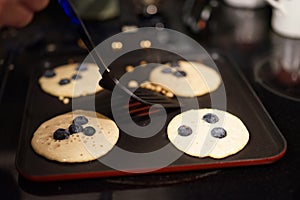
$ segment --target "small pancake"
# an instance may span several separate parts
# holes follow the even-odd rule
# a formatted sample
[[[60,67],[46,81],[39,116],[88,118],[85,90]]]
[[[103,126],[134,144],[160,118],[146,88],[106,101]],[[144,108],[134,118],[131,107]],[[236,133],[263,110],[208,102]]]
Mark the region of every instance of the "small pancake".
[[[219,74],[213,69],[201,63],[193,62],[179,61],[177,67],[171,67],[167,65],[162,65],[155,68],[151,71],[149,79],[152,83],[160,85],[169,90],[173,93],[178,96],[187,97],[191,97],[200,96],[211,92],[216,90],[220,86],[221,82],[221,78]],[[185,73],[185,76],[177,76],[173,74],[180,72]]]
[[[237,117],[225,111],[214,109],[199,109],[197,110],[190,110],[175,116],[170,122],[167,129],[168,138],[175,147],[189,155],[202,158],[203,157],[210,157],[220,159],[236,153],[243,149],[248,142],[249,138],[249,132],[241,120]]]
[[[49,120],[41,124],[35,132],[31,141],[31,145],[36,153],[47,158],[48,159],[60,162],[66,162],[70,163],[77,162],[84,162],[94,160],[108,153],[113,148],[117,141],[119,136],[119,129],[113,121],[105,116],[92,111],[76,110],[75,111],[60,115]],[[52,136],[57,129],[67,129],[72,123],[76,116],[83,116],[88,119],[88,123],[81,126],[84,128],[88,126],[92,127],[97,131],[92,136],[88,136],[81,132],[71,134],[68,139],[57,140]]]
[[[65,97],[73,98],[93,94],[102,90],[98,83],[101,78],[101,75],[97,66],[97,65],[89,63],[88,65],[87,63],[81,64],[76,63],[64,65],[57,67],[52,70],[47,70],[44,75],[39,78],[39,83],[43,91],[50,94],[54,96],[60,97],[61,100]],[[69,82],[64,84],[59,82],[63,80],[67,81]]]

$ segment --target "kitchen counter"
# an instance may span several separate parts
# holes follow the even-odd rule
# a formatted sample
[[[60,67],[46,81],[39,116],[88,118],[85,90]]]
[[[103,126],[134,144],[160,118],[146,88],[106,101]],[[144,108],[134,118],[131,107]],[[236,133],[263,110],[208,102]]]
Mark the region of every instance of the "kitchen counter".
[[[63,34],[59,31],[66,31],[71,28],[53,0],[50,6],[44,11],[37,15],[34,22],[23,30],[6,29],[0,31],[0,81],[0,108],[1,114],[0,167],[1,199],[157,199],[295,199],[299,199],[300,183],[299,179],[300,149],[299,122],[300,102],[279,96],[265,89],[256,81],[254,73],[254,66],[272,53],[272,43],[275,33],[271,30],[269,25],[270,13],[269,7],[255,10],[240,10],[221,4],[214,10],[208,28],[198,33],[193,32],[181,23],[180,14],[183,2],[165,1],[161,8],[168,27],[188,34],[205,47],[211,47],[226,53],[229,58],[235,62],[251,85],[273,120],[287,141],[287,151],[281,159],[271,164],[263,165],[217,169],[150,175],[143,175],[107,178],[101,178],[43,183],[30,181],[19,175],[15,167],[15,157],[19,137],[31,70],[31,65],[34,60],[41,57],[46,58],[56,53],[61,54],[84,55],[85,51],[75,47],[77,40],[76,35]],[[94,38],[99,42],[113,34],[118,33],[120,26],[118,19],[114,19],[104,22],[88,22],[93,34],[102,32]],[[54,44],[56,48],[55,52],[50,51]],[[43,64],[50,64],[43,60]],[[242,14],[243,20],[239,19]]]

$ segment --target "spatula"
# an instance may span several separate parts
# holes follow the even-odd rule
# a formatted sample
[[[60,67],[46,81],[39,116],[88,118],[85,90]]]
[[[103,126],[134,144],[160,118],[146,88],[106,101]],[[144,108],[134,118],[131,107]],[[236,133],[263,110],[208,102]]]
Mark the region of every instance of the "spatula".
[[[119,82],[119,80],[112,75],[108,67],[104,63],[101,57],[95,48],[95,45],[88,31],[83,22],[77,13],[72,3],[67,0],[58,0],[59,5],[63,8],[64,13],[69,17],[71,22],[75,26],[77,33],[78,31],[79,36],[85,44],[92,57],[99,68],[102,78],[99,83],[100,86],[104,88],[112,91],[115,87],[119,87],[123,91],[125,95],[128,95],[135,100],[147,105],[159,104],[166,108],[176,108],[181,107],[179,103],[176,99],[172,99],[165,96],[159,93],[146,89],[142,88],[138,88],[134,93],[127,88]]]

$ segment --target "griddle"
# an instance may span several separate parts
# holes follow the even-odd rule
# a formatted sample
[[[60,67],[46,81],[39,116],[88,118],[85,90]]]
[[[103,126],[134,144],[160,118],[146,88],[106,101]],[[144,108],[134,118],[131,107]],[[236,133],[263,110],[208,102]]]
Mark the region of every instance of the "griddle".
[[[175,161],[163,168],[146,173],[159,173],[211,169],[255,165],[268,164],[276,161],[282,157],[286,151],[287,146],[284,138],[268,114],[252,89],[235,64],[222,53],[212,49],[209,52],[213,57],[223,80],[223,85],[215,92],[197,98],[200,108],[208,108],[212,106],[211,100],[211,96],[218,97],[222,92],[224,86],[226,93],[226,105],[227,111],[239,117],[245,124],[250,134],[250,139],[245,148],[236,154],[223,159],[203,158],[198,158],[183,154]],[[38,83],[38,79],[46,69],[39,64],[44,61],[38,61],[33,69],[23,121],[19,142],[20,141],[16,159],[16,166],[21,176],[33,181],[49,181],[105,177],[143,174],[147,169],[139,169],[141,173],[131,173],[113,169],[103,164],[97,160],[89,162],[68,164],[49,160],[36,154],[31,147],[30,142],[34,132],[41,123],[55,116],[68,112],[72,110],[72,104],[65,105],[55,97],[49,95],[42,91]],[[168,110],[167,122],[162,130],[152,137],[145,139],[141,139],[135,138],[121,131],[119,140],[115,146],[134,152],[146,152],[161,148],[169,143],[166,133],[166,126],[173,116],[181,112],[180,110]],[[160,62],[164,63],[174,59],[174,55],[165,54],[165,52],[154,50],[149,54],[150,49],[130,53],[117,59],[111,66],[119,75],[125,73],[125,66],[129,64],[132,65],[138,65],[140,61],[153,62],[157,62],[158,56]],[[110,104],[111,93],[105,90],[98,93],[94,96],[87,96],[74,99],[82,104],[83,106],[85,102],[95,101],[95,110],[112,118]],[[57,56],[50,59],[47,57],[48,62],[53,62],[52,67],[65,63],[70,60],[70,56]],[[149,119],[145,118],[141,118],[138,124],[146,124]],[[206,63],[205,57],[195,61]],[[83,60],[77,57],[71,60]],[[174,152],[178,151],[174,146],[173,148]]]

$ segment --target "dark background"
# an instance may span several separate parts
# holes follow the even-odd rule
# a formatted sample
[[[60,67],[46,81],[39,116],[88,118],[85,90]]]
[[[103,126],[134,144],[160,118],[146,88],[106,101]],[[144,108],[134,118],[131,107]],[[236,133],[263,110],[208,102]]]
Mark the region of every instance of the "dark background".
[[[205,47],[214,48],[226,53],[240,68],[283,135],[286,139],[288,146],[286,154],[277,162],[267,165],[196,171],[180,173],[153,175],[146,175],[123,177],[40,183],[28,181],[19,175],[15,167],[15,157],[22,120],[32,64],[43,58],[42,65],[56,65],[61,63],[47,62],[47,58],[68,54],[84,56],[86,52],[78,47],[76,34],[72,34],[68,21],[54,0],[47,9],[36,15],[35,19],[31,25],[21,30],[9,29],[2,29],[0,33],[0,118],[1,122],[0,159],[0,191],[1,199],[117,199],[256,199],[299,199],[299,159],[300,148],[299,144],[300,112],[300,106],[299,102],[273,94],[262,87],[256,82],[252,71],[256,63],[272,53],[272,38],[277,35],[270,29],[270,20],[271,12],[269,7],[253,10],[245,10],[241,13],[247,13],[246,18],[238,19],[239,10],[220,3],[218,7],[213,10],[212,16],[206,29],[196,33],[182,23],[184,1],[165,1],[161,3],[159,10],[161,15],[159,19],[163,21],[167,27],[187,34],[195,39]],[[119,32],[122,24],[128,22],[126,15],[120,18],[116,18],[104,22],[92,21],[87,22],[96,42],[100,42],[111,35]],[[235,33],[240,31],[239,27],[245,24],[249,26],[254,23],[259,28],[251,40],[238,37]],[[144,26],[152,25],[156,19],[135,18],[128,21]],[[51,52],[51,45],[55,45],[56,49]],[[128,12],[130,7],[126,3]]]

